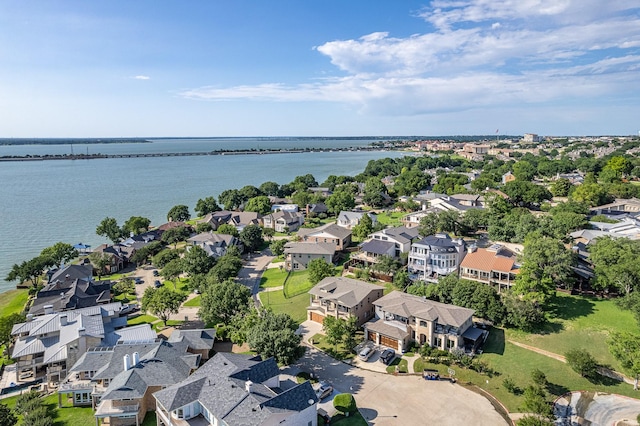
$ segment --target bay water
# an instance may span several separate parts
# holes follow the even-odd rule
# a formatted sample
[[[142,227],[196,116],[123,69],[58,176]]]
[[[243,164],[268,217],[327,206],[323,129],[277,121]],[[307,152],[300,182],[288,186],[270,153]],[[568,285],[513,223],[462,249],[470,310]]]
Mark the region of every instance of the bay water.
[[[44,248],[60,241],[72,244],[83,243],[93,247],[109,241],[95,234],[96,226],[107,216],[116,218],[121,226],[130,216],[142,216],[151,219],[153,227],[166,222],[166,214],[173,205],[182,204],[188,205],[192,213],[197,200],[209,196],[217,197],[224,190],[273,181],[281,184],[290,182],[297,176],[311,173],[320,184],[330,175],[354,175],[362,172],[369,160],[400,156],[406,153],[390,151],[359,151],[355,150],[296,153],[287,154],[150,157],[67,160],[0,162],[0,292],[13,288],[15,284],[4,281],[12,265],[34,257]],[[240,138],[234,139],[161,140],[148,143],[99,144],[74,145],[75,153],[88,153],[121,154],[176,152],[199,152],[226,149],[285,149],[313,147],[337,148],[367,146],[372,140],[329,140],[325,139],[296,141],[271,139],[267,140]],[[0,146],[0,155],[37,155],[70,153],[70,145],[21,145],[17,146]]]

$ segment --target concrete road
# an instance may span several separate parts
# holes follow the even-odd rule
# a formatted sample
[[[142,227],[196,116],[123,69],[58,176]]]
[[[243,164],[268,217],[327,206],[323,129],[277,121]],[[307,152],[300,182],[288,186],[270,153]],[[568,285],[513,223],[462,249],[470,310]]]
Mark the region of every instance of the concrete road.
[[[271,253],[270,249],[268,248],[259,253],[253,253],[246,257],[243,266],[239,272],[238,277],[238,282],[250,288],[251,289],[254,301],[257,307],[260,307],[260,303],[257,294],[259,291],[260,282],[262,274],[269,264],[275,257]]]
[[[294,365],[287,368],[284,373],[295,375],[299,371],[311,372],[333,385],[336,391],[332,397],[323,400],[319,406],[333,414],[332,398],[339,392],[353,393],[360,411],[371,425],[460,425],[491,426],[507,424],[501,415],[496,411],[488,400],[480,395],[447,381],[426,381],[422,377],[411,375],[395,376],[361,369],[342,363],[312,348],[308,348],[305,356]]]

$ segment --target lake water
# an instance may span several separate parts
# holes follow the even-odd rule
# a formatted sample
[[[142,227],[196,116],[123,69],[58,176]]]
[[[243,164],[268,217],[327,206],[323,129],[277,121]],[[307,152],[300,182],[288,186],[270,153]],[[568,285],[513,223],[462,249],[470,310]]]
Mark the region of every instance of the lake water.
[[[405,155],[399,152],[367,151],[341,151],[289,154],[176,157],[38,161],[28,162],[0,162],[0,292],[13,288],[15,284],[3,281],[12,265],[34,257],[44,248],[60,241],[74,244],[82,242],[94,247],[109,241],[95,234],[95,229],[101,220],[107,216],[115,217],[121,226],[131,215],[148,217],[154,226],[166,223],[166,214],[175,204],[186,204],[192,211],[198,199],[208,196],[217,196],[224,190],[271,181],[281,184],[291,182],[296,176],[311,173],[320,184],[330,175],[353,175],[363,172],[368,160]],[[116,154],[168,152],[196,152],[223,149],[270,149],[310,147],[344,147],[369,145],[369,140],[305,140],[301,142],[288,140],[217,139],[213,140],[164,140],[152,143],[136,144],[89,144],[89,152]],[[0,155],[52,154],[69,153],[70,145],[34,145],[30,146],[0,146]],[[83,152],[84,145],[74,145],[75,153]]]

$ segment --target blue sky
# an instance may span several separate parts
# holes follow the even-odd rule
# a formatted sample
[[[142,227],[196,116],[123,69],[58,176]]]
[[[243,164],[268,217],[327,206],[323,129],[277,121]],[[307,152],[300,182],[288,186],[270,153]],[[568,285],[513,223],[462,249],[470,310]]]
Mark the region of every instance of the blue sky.
[[[640,8],[639,0],[442,0],[421,2],[368,0],[212,1],[111,1],[0,0],[0,137],[247,136],[428,135],[484,134],[521,134],[527,132],[549,135],[637,134],[640,129]]]

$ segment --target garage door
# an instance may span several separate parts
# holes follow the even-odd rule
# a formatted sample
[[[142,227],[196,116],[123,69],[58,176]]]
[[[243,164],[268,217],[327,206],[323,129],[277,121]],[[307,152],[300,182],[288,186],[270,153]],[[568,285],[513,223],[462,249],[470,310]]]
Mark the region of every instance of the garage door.
[[[377,333],[369,331],[368,334],[368,339],[372,341],[376,342],[377,337]]]
[[[313,321],[322,324],[323,324],[324,316],[315,312],[311,312],[310,318],[312,322]]]
[[[387,346],[396,350],[398,349],[398,343],[397,339],[393,339],[389,337],[382,335],[381,336],[380,341],[382,345],[383,345]]]

